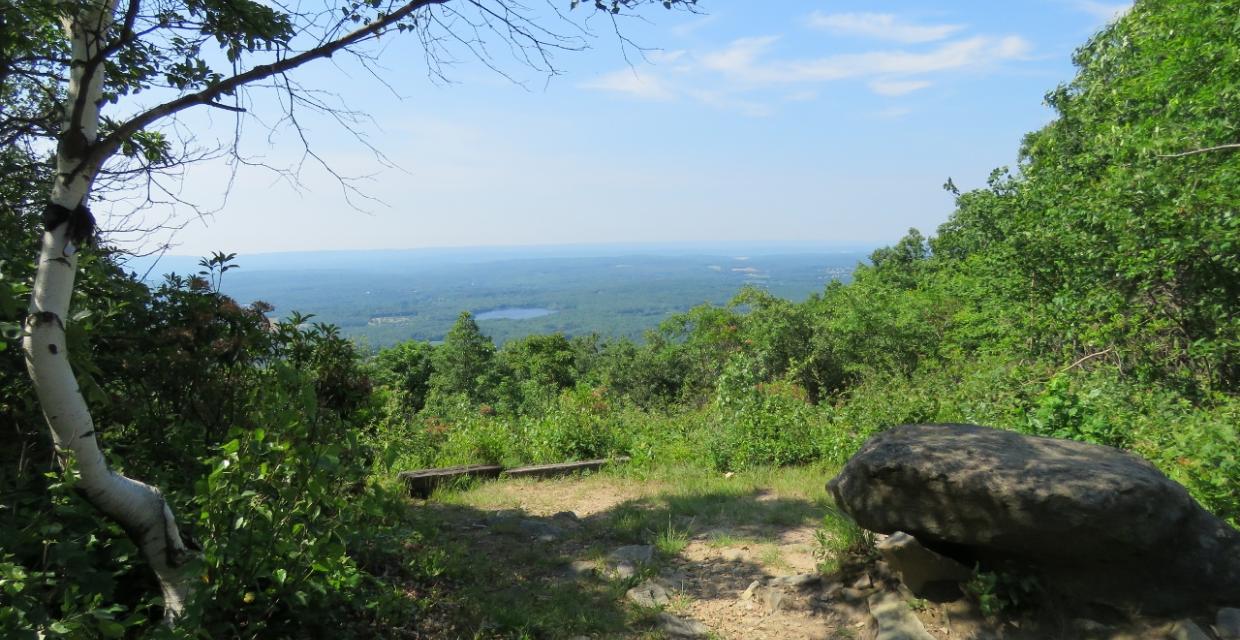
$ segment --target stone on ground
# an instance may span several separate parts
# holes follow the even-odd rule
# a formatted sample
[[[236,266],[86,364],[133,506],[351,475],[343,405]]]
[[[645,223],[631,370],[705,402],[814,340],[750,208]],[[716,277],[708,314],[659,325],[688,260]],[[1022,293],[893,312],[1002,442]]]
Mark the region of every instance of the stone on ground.
[[[1221,640],[1240,640],[1240,608],[1225,607],[1219,610],[1216,617],[1215,628]]]
[[[788,587],[798,589],[803,589],[815,586],[821,583],[821,576],[817,574],[799,574],[797,575],[783,576],[774,578],[769,581],[769,585],[775,587]]]
[[[1188,619],[1184,619],[1175,622],[1171,625],[1167,635],[1172,640],[1211,640],[1209,635],[1204,632],[1196,623]]]
[[[874,640],[934,640],[911,610],[903,599],[891,592],[875,593],[868,598],[869,609],[878,626],[877,634]]]
[[[652,580],[647,580],[636,586],[630,589],[626,592],[626,596],[629,600],[642,607],[652,608],[665,606],[669,603],[670,599],[668,592],[663,586]]]
[[[1240,533],[1199,506],[1183,487],[1140,458],[1114,448],[967,425],[905,425],[872,437],[827,486],[838,505],[864,528],[883,533],[906,531],[928,547],[966,554],[985,562],[1010,562],[1031,564],[1049,586],[1081,599],[1161,613],[1192,610],[1203,605],[1227,605],[1240,601]]]
[[[669,637],[676,638],[707,638],[710,633],[709,629],[701,623],[694,620],[686,619],[667,613],[660,613],[656,619],[657,628]]]
[[[968,581],[972,576],[972,571],[967,567],[952,559],[937,553],[920,544],[913,536],[901,531],[897,531],[877,544],[876,548],[891,569],[899,573],[902,582],[917,596],[924,597],[930,592],[926,588],[938,583],[958,583]]]
[[[568,572],[571,576],[581,578],[589,577],[597,573],[598,568],[595,562],[586,560],[576,560],[569,563]]]
[[[518,528],[528,536],[541,542],[552,542],[560,538],[564,534],[563,529],[550,523],[535,519],[524,519],[519,521]]]
[[[653,559],[654,547],[649,545],[630,545],[615,549],[608,557],[608,562],[616,576],[622,579],[634,576],[639,568]]]

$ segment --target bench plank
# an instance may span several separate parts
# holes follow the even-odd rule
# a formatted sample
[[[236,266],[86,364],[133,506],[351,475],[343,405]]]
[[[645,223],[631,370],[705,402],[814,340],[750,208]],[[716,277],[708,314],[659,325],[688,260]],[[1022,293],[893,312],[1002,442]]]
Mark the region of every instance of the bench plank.
[[[411,495],[420,498],[427,498],[435,488],[449,480],[465,477],[490,478],[497,478],[504,467],[496,465],[464,465],[453,467],[417,470],[401,472],[398,477],[404,481]]]
[[[582,471],[595,470],[602,468],[611,462],[627,462],[627,456],[613,459],[601,459],[554,464],[534,465],[508,469],[502,472],[501,476],[506,478],[513,477],[530,477],[541,478],[563,476]]]

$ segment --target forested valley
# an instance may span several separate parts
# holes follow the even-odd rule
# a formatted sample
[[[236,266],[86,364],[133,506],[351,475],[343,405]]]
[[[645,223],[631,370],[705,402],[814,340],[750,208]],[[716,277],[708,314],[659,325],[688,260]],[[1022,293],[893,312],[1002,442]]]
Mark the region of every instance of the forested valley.
[[[233,265],[224,254],[204,259],[201,273],[148,286],[124,271],[109,244],[83,249],[65,336],[74,371],[110,465],[163,491],[192,553],[193,593],[180,624],[166,625],[159,586],[131,537],[79,495],[74,460],[56,454],[21,349],[52,168],[40,144],[21,144],[20,119],[10,119],[0,155],[0,572],[0,635],[6,638],[175,637],[435,637],[424,624],[460,584],[445,530],[420,526],[396,473],[409,469],[479,463],[513,465],[627,456],[629,461],[611,474],[656,478],[668,468],[690,468],[714,475],[803,464],[823,483],[868,437],[891,426],[912,423],[967,423],[1120,447],[1151,462],[1234,528],[1240,525],[1240,167],[1240,5],[1231,1],[1143,0],[1076,51],[1076,78],[1046,94],[1056,118],[1024,138],[1017,167],[995,169],[986,188],[956,193],[956,210],[937,231],[911,231],[858,266],[850,283],[833,282],[804,301],[792,302],[758,288],[742,288],[728,304],[698,306],[664,321],[640,340],[551,333],[495,343],[463,312],[440,344],[413,340],[369,354],[342,336],[338,328],[297,314],[272,322],[266,305],[221,294],[218,279]],[[464,629],[480,637],[557,637],[571,630],[593,633],[589,619],[549,629],[527,621]],[[38,76],[0,76],[0,100],[10,109],[41,110]],[[38,44],[12,37],[15,29],[37,40],[40,23],[5,4],[5,57]]]

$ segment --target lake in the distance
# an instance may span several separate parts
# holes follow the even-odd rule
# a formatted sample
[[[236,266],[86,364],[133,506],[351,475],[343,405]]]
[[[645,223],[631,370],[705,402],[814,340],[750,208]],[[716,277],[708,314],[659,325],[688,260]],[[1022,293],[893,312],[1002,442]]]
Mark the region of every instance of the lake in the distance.
[[[510,307],[491,310],[476,314],[476,319],[480,321],[484,320],[501,319],[523,320],[535,318],[553,314],[556,311],[544,308],[524,307]]]

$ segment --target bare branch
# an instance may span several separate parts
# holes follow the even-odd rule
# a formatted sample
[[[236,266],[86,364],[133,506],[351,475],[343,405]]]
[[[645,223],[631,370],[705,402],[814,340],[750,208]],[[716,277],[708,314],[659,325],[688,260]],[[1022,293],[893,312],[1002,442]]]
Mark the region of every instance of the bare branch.
[[[238,113],[245,113],[246,109],[245,108],[229,105],[214,101],[203,103],[208,106],[227,111]]]
[[[116,151],[125,139],[158,120],[195,105],[214,102],[222,95],[230,94],[242,86],[288,71],[313,60],[329,57],[339,51],[378,35],[417,10],[430,5],[441,4],[448,0],[413,0],[402,7],[342,37],[287,58],[282,59],[270,64],[260,65],[221,81],[205,89],[156,106],[128,120],[93,147],[88,158],[88,166],[97,165]]]
[[[1182,157],[1218,151],[1240,149],[1240,143],[1234,143],[1230,144],[1226,144],[1210,147],[1196,149],[1172,154],[1160,154],[1158,158],[1173,158]]]

